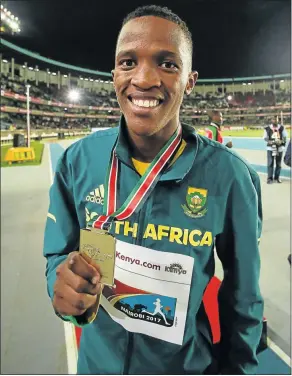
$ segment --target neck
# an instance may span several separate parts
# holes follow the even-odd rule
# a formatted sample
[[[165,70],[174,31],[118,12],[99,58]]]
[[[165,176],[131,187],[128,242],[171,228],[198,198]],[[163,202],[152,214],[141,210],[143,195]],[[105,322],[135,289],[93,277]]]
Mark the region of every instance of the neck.
[[[144,162],[151,163],[156,156],[171,137],[177,128],[168,130],[163,129],[155,134],[150,136],[141,136],[136,134],[132,132],[128,129],[128,133],[129,139],[132,149],[132,157],[139,161]]]

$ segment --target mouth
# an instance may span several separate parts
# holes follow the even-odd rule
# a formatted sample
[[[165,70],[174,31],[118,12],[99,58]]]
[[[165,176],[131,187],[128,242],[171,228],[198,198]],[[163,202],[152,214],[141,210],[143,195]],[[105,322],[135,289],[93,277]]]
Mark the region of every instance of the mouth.
[[[143,99],[139,98],[140,99],[131,97],[133,96],[128,96],[128,99],[131,103],[133,108],[140,111],[151,111],[157,109],[163,102],[163,100],[158,98],[147,98]]]

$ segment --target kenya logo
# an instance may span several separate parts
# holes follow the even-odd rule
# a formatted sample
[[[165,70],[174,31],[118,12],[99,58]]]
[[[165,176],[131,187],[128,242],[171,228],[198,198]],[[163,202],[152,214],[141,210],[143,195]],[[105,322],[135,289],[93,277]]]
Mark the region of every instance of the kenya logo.
[[[169,266],[165,266],[165,271],[168,272],[177,274],[181,275],[179,274],[186,274],[187,272],[187,271],[183,269],[182,265],[181,265],[178,263],[174,263]]]

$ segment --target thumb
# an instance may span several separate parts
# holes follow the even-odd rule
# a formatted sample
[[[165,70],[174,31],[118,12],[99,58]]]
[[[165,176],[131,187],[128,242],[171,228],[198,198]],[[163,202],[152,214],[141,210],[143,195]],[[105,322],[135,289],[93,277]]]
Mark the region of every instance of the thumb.
[[[87,254],[83,253],[80,253],[80,254],[85,261],[90,265],[94,267],[96,271],[96,276],[101,276],[101,270],[99,266],[99,265],[96,264],[96,262],[94,262],[92,258],[90,258]]]

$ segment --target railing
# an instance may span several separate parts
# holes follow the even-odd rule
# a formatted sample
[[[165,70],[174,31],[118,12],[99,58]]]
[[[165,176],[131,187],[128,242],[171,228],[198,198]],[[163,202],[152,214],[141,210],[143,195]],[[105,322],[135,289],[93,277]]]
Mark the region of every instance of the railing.
[[[58,138],[58,134],[60,133],[64,133],[65,137],[72,137],[85,136],[91,133],[90,131],[75,131],[61,130],[61,129],[54,132],[46,133],[42,131],[37,132],[39,133],[34,132],[31,134],[30,139],[35,140],[39,139],[41,136],[41,139]],[[1,136],[1,145],[8,144],[12,144],[13,142],[13,134],[18,133],[24,134],[25,130],[17,130],[15,131],[10,131],[8,135],[4,136]],[[24,137],[27,138],[27,136],[25,133]]]
[[[23,48],[16,46],[16,45],[1,38],[1,43],[5,46],[18,52],[22,54],[47,63],[50,64],[68,69],[91,74],[101,76],[112,77],[110,73],[102,72],[84,68],[64,63],[51,59],[47,58]]]

